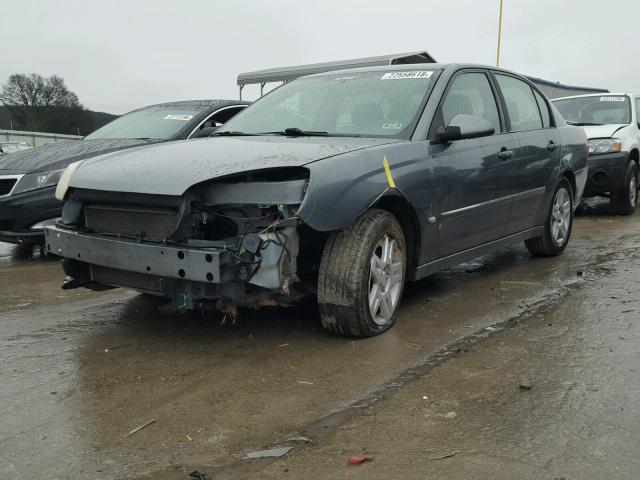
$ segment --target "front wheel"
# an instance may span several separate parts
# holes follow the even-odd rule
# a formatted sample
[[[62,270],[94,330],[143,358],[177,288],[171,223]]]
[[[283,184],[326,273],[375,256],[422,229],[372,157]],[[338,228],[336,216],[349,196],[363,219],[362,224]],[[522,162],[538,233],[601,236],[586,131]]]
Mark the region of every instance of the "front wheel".
[[[571,234],[574,214],[573,203],[573,195],[571,187],[566,180],[562,180],[557,186],[552,199],[545,223],[543,234],[538,237],[531,239],[525,241],[525,245],[531,253],[542,256],[553,256],[558,255],[563,252],[567,245]]]
[[[634,212],[637,205],[638,191],[638,166],[632,159],[626,168],[623,186],[619,189],[611,194],[611,205],[616,214],[628,215]]]
[[[334,233],[327,239],[321,261],[318,280],[318,301],[322,324],[327,330],[341,335],[355,337],[370,337],[384,332],[395,323],[394,315],[399,304],[405,279],[406,261],[406,244],[402,228],[395,217],[388,212],[376,209],[365,212],[350,229]]]

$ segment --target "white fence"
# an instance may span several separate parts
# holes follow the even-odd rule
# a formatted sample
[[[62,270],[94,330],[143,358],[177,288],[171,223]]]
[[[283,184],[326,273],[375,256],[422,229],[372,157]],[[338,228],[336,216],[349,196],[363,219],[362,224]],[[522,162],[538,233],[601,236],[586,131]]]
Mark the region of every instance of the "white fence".
[[[25,142],[32,146],[37,146],[71,140],[80,140],[84,137],[75,135],[56,134],[40,132],[34,132],[14,130],[0,130],[0,142],[7,141],[12,141]]]

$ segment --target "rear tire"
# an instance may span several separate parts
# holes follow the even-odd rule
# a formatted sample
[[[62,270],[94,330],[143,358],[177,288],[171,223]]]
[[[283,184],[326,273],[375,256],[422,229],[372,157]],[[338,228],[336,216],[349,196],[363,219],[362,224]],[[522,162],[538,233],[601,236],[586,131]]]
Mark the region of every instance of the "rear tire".
[[[364,213],[353,226],[346,230],[335,232],[327,239],[321,260],[318,281],[318,301],[321,319],[324,328],[336,334],[353,337],[370,337],[388,330],[395,322],[395,314],[401,298],[405,279],[406,263],[406,245],[403,231],[397,219],[391,214],[382,210],[373,209]]]
[[[544,233],[538,237],[531,239],[525,241],[525,245],[530,252],[536,255],[543,256],[555,256],[561,254],[565,249],[569,241],[571,234],[574,214],[573,203],[573,194],[571,186],[567,180],[563,178],[557,186],[551,201],[544,226]]]
[[[636,209],[638,196],[638,167],[635,161],[631,160],[628,165],[625,173],[624,184],[620,189],[614,192],[611,192],[611,206],[614,212],[623,215],[628,215],[633,213]]]

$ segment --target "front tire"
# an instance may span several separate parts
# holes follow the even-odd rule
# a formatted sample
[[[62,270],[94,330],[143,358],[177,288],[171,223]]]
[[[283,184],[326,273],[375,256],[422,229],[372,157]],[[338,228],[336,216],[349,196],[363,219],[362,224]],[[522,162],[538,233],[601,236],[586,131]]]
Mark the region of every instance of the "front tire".
[[[571,234],[574,214],[573,203],[573,194],[571,186],[564,178],[557,186],[553,196],[545,222],[543,234],[538,237],[531,239],[525,241],[525,245],[530,252],[536,255],[545,256],[555,256],[561,254],[565,249],[569,241]]]
[[[637,205],[638,193],[638,174],[639,172],[637,164],[632,160],[628,164],[625,174],[623,186],[618,190],[611,193],[611,205],[615,213],[623,215],[628,215],[634,212]]]
[[[325,329],[337,334],[353,337],[368,337],[380,334],[395,324],[395,313],[399,304],[404,285],[406,268],[406,243],[402,228],[395,217],[386,211],[372,209],[363,214],[351,228],[334,233],[327,239],[321,260],[318,281],[318,299],[321,321]]]

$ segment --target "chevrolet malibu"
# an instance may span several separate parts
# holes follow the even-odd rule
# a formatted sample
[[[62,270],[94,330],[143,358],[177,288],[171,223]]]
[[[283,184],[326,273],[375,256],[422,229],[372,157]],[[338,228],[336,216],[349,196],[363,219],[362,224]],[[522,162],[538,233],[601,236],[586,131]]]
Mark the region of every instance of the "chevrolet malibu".
[[[580,199],[587,178],[587,144],[583,129],[569,125],[533,84],[521,76],[504,70],[474,65],[421,64],[353,69],[304,77],[279,87],[233,118],[210,138],[142,147],[74,163],[63,173],[56,195],[66,200],[60,223],[46,230],[47,250],[63,257],[65,288],[86,287],[92,289],[120,286],[168,298],[164,310],[218,309],[235,316],[238,307],[289,305],[308,294],[316,296],[322,323],[330,332],[361,338],[381,333],[393,326],[405,283],[520,241],[535,255],[559,255],[569,243],[575,203]]]

